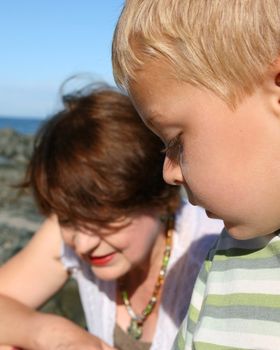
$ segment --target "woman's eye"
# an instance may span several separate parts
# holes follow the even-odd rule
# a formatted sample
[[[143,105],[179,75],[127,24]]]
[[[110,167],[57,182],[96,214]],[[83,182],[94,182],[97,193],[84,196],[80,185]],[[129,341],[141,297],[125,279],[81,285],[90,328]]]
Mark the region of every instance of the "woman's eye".
[[[78,225],[69,219],[67,218],[60,218],[58,219],[59,225],[63,228],[64,228],[68,230],[77,230],[79,229]]]
[[[182,134],[179,134],[173,139],[169,141],[167,145],[162,151],[162,152],[166,154],[171,161],[177,162],[179,161],[179,157],[182,150],[181,135]]]
[[[70,225],[70,220],[65,218],[59,218],[58,220],[60,225],[62,226],[66,226],[66,227]]]

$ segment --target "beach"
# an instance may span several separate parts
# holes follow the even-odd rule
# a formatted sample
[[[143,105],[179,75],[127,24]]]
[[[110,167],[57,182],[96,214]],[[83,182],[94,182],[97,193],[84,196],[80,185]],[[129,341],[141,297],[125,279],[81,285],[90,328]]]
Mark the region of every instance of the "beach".
[[[39,213],[33,200],[29,192],[15,187],[23,178],[26,166],[32,152],[34,136],[21,134],[12,129],[0,129],[0,181],[1,185],[0,194],[0,265],[24,247],[43,221],[43,217]],[[61,291],[46,303],[41,309],[45,312],[53,312],[62,315],[71,319],[82,326],[85,324],[77,289],[76,283],[71,279]]]

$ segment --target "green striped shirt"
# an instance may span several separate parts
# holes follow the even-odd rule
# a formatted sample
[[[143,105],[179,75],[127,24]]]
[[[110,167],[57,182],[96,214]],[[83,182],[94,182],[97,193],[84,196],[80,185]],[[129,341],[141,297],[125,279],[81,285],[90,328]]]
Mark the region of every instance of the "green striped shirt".
[[[244,241],[236,240],[230,237],[224,229],[214,249],[210,251],[197,279],[194,289],[188,315],[182,324],[172,350],[224,350],[251,349],[280,350],[280,239],[278,235],[271,235]]]

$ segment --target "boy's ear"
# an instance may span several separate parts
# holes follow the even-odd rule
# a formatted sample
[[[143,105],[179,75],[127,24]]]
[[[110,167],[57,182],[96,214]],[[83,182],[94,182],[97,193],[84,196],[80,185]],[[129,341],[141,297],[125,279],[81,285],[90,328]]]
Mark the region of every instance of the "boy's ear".
[[[277,74],[275,78],[275,83],[277,87],[280,87],[280,72],[278,73]]]
[[[277,90],[280,90],[280,56],[279,56],[272,66],[272,72],[274,76],[274,82],[277,88]]]
[[[280,118],[280,55],[275,61],[268,71],[268,72],[265,78],[263,85],[266,94],[269,100],[269,103],[275,115]]]

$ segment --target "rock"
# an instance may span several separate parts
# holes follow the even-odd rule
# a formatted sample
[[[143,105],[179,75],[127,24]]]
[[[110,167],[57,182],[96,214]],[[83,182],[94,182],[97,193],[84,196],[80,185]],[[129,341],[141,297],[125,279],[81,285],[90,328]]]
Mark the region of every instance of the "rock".
[[[0,156],[5,159],[5,158],[17,162],[21,163],[25,163],[29,158],[31,154],[33,146],[34,138],[32,135],[25,135],[17,133],[15,130],[7,128],[8,129],[0,129]]]

